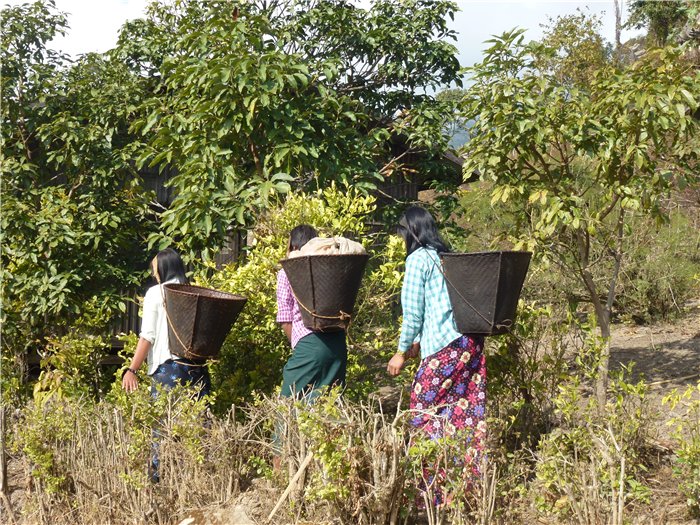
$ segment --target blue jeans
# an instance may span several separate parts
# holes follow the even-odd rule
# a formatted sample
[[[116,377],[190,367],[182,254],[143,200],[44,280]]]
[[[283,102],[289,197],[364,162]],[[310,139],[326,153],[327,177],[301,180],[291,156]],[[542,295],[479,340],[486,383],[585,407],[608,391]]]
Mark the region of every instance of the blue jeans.
[[[155,399],[158,394],[156,384],[162,385],[167,391],[179,384],[191,386],[195,389],[197,401],[211,392],[211,382],[207,366],[198,365],[183,359],[176,360],[169,360],[158,366],[152,376],[151,396]],[[159,441],[161,434],[158,429],[153,429],[152,434],[153,438],[151,460],[148,473],[150,481],[159,482]]]
[[[154,398],[157,394],[155,383],[159,384],[169,389],[174,387],[179,384],[184,385],[192,385],[197,391],[197,400],[209,394],[211,389],[211,384],[207,365],[203,366],[181,359],[176,360],[169,360],[161,364],[151,376],[154,384],[151,388],[151,394]]]

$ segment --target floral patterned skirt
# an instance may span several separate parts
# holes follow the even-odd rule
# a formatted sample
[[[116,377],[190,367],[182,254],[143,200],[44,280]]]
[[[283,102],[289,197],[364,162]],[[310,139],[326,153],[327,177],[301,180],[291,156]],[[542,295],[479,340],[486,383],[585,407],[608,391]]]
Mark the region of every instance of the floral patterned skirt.
[[[410,408],[413,413],[411,425],[421,429],[433,440],[448,436],[458,439],[464,439],[466,450],[465,466],[469,464],[473,473],[478,476],[481,456],[483,451],[486,431],[485,415],[486,393],[486,360],[483,352],[484,338],[463,335],[441,350],[423,360],[416,374],[411,391]]]

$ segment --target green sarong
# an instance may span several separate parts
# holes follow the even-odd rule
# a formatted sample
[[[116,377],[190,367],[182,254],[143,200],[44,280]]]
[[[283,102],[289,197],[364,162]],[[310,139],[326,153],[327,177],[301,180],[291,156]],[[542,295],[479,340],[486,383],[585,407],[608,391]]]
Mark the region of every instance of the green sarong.
[[[294,392],[299,396],[313,391],[312,398],[325,387],[337,385],[344,386],[346,377],[347,353],[346,335],[344,331],[323,333],[317,332],[306,335],[298,341],[290,357],[283,370],[283,382],[280,395],[290,398]]]

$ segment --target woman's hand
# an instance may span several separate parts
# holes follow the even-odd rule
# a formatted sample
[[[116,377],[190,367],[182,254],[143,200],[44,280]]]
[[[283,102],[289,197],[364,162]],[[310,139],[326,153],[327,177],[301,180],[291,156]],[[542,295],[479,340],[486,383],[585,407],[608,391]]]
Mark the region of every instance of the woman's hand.
[[[136,373],[146,359],[152,345],[150,341],[142,337],[140,337],[133,357],[128,369],[124,373],[122,377],[122,386],[125,391],[129,393],[134,392],[138,387],[138,380]]]
[[[401,371],[405,363],[406,357],[405,353],[397,352],[390,360],[387,367],[387,371],[389,375],[394,376],[398,375]]]
[[[138,379],[135,373],[132,372],[130,368],[125,373],[122,378],[122,386],[125,391],[129,393],[134,392],[138,387]]]

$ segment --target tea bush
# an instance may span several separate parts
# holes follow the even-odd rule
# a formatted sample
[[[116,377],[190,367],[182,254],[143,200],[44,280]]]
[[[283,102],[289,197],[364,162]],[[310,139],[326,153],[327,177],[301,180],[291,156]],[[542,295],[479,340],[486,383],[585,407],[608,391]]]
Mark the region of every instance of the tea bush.
[[[553,400],[558,419],[557,426],[540,440],[536,454],[536,480],[529,488],[538,510],[546,514],[552,514],[559,519],[581,524],[608,523],[619,525],[625,522],[625,514],[632,503],[648,503],[651,492],[644,478],[646,467],[644,453],[653,421],[646,394],[648,386],[642,381],[635,383],[628,381],[628,370],[612,373],[610,383],[611,396],[607,406],[600,410],[593,398],[584,396],[581,376],[591,381],[597,369],[596,363],[602,343],[593,336],[589,339],[586,359],[579,359],[579,364],[586,367],[582,374],[575,375],[559,387],[559,393]]]
[[[431,441],[413,433],[407,423],[411,414],[400,407],[388,414],[381,399],[374,397],[358,402],[336,390],[312,403],[252,393],[247,402],[219,415],[208,416],[204,406],[213,400],[195,401],[181,388],[152,398],[146,387],[126,395],[117,379],[105,399],[96,402],[90,395],[39,394],[36,401],[24,408],[13,427],[12,451],[32,475],[35,491],[30,492],[22,511],[27,522],[52,523],[72,510],[76,523],[92,523],[107,516],[112,523],[168,523],[187,516],[189,509],[229,503],[255,478],[266,477],[270,496],[257,512],[262,520],[268,517],[277,501],[273,522],[294,522],[302,519],[350,524],[397,524],[416,515],[419,502],[425,507],[420,516],[430,524],[519,522],[537,513],[541,518],[580,523],[621,522],[636,502],[644,502],[650,493],[644,479],[646,435],[650,425],[645,383],[630,383],[624,374],[613,377],[611,403],[601,415],[586,394],[595,373],[600,341],[575,317],[562,318],[550,309],[523,302],[512,335],[491,338],[487,347],[489,371],[488,399],[489,446],[480,479],[465,474],[460,460],[467,452],[464,442],[447,439]],[[161,483],[148,483],[147,470],[156,428],[158,432]],[[426,466],[441,474],[443,494],[449,495],[451,505],[438,506]],[[273,449],[281,456],[284,473],[274,473],[269,465]],[[271,435],[281,435],[281,448],[273,447]],[[677,471],[692,481],[692,469]],[[693,448],[688,446],[688,462],[692,460]],[[394,272],[391,264],[382,272]]]
[[[570,316],[566,317],[549,306],[545,307],[520,300],[516,325],[508,335],[487,338],[488,391],[487,418],[489,433],[489,445],[488,462],[481,489],[483,497],[478,510],[490,519],[507,523],[524,520],[523,509],[528,507],[527,492],[537,464],[532,456],[541,439],[557,427],[554,400],[559,392],[559,385],[570,378],[570,355],[580,352],[584,346],[582,335],[585,329]]]
[[[77,397],[86,396],[96,398],[105,390],[112,381],[113,377],[104,367],[100,366],[100,361],[106,354],[109,345],[108,338],[77,333],[72,333],[62,337],[48,340],[48,344],[45,350],[45,356],[41,362],[42,371],[38,380],[34,386],[34,399],[52,395]]]
[[[671,434],[676,442],[673,472],[679,483],[680,490],[685,497],[687,506],[690,514],[693,518],[700,518],[700,382],[695,385],[687,387],[682,393],[675,390],[664,398],[663,403],[672,411],[676,411],[674,416],[667,423],[671,429]]]
[[[558,392],[558,386],[569,377],[569,365],[566,358],[567,353],[581,346],[574,338],[579,327],[570,320],[560,320],[550,307],[541,307],[520,300],[517,322],[510,334],[488,339],[489,407],[493,425],[497,430],[501,445],[512,451],[519,447],[534,447],[541,436],[554,426],[554,409],[553,400]]]
[[[13,427],[10,443],[10,451],[32,476],[32,489],[26,493],[26,501],[21,510],[25,523],[62,523],[69,514],[73,523],[83,524],[104,523],[171,523],[185,518],[189,509],[230,501],[256,472],[253,458],[263,455],[263,449],[254,437],[254,429],[260,420],[240,424],[232,412],[221,419],[206,417],[207,399],[195,401],[187,389],[179,387],[153,398],[146,387],[127,395],[115,381],[113,391],[101,402],[86,398],[52,396],[29,404],[20,413]],[[157,441],[158,447],[160,483],[150,483],[146,472]]]
[[[275,413],[284,429],[281,457],[288,470],[288,487],[290,501],[272,516],[285,523],[284,513],[317,523],[330,521],[350,525],[393,525],[409,522],[410,516],[416,516],[418,505],[425,506],[421,516],[429,525],[448,524],[462,524],[478,520],[486,524],[480,504],[485,498],[481,479],[472,475],[463,458],[469,453],[463,439],[445,438],[434,441],[426,438],[420,430],[412,429],[407,423],[414,414],[399,408],[395,413],[385,413],[377,402],[357,403],[340,396],[337,390],[311,404],[265,397],[259,407],[267,413]],[[486,464],[483,478],[491,471]],[[438,486],[443,499],[437,500]],[[451,500],[449,505],[442,504],[445,498]],[[431,479],[434,472],[439,474]]]

